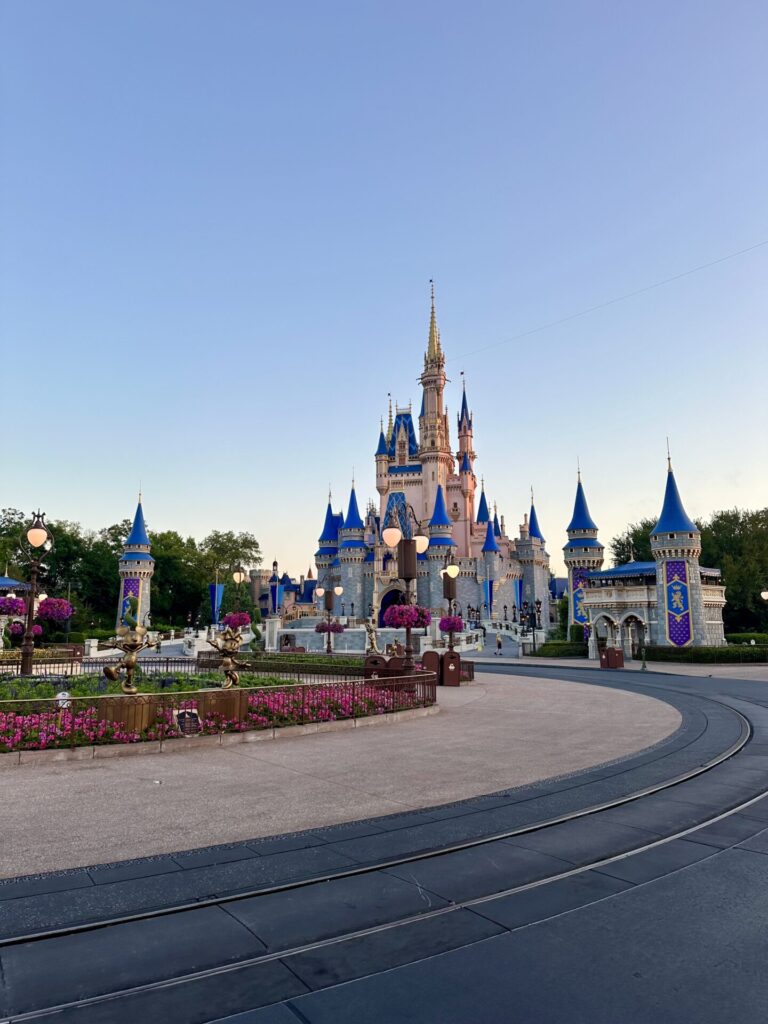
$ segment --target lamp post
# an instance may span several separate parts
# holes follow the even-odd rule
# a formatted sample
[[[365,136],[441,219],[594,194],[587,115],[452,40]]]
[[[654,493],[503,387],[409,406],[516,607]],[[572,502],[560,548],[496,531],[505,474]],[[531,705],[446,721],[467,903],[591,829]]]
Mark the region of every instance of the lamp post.
[[[327,627],[326,654],[332,655],[331,636],[331,616],[333,609],[335,597],[340,597],[344,591],[337,578],[331,577],[327,577],[325,581],[329,585],[323,586],[321,581],[315,589],[316,597],[324,599],[324,606],[327,618]]]
[[[242,584],[246,578],[246,574],[245,571],[239,563],[232,572],[232,577],[236,587],[236,609],[238,612],[242,609],[240,607],[241,601],[241,590]]]
[[[23,536],[22,544],[27,547],[32,556],[30,560],[30,586],[28,598],[26,628],[21,648],[21,675],[31,675],[33,670],[34,639],[33,628],[37,583],[40,567],[44,558],[53,547],[53,535],[45,523],[45,514],[39,511],[33,514],[33,521]]]
[[[405,508],[405,525],[412,523],[418,528],[415,537],[406,538],[400,524],[400,512],[393,509],[382,532],[382,541],[391,549],[397,548],[398,558],[398,575],[405,585],[405,604],[411,604],[410,583],[417,578],[417,555],[425,552],[429,545],[429,537],[421,532],[422,528],[411,505],[406,503]],[[403,668],[406,673],[412,671],[414,666],[411,636],[411,627],[407,625],[405,653]]]
[[[641,623],[642,632],[641,641],[641,656],[642,660],[641,665],[641,671],[647,671],[646,654],[646,636],[647,628],[645,623]],[[768,591],[764,596],[768,599]]]

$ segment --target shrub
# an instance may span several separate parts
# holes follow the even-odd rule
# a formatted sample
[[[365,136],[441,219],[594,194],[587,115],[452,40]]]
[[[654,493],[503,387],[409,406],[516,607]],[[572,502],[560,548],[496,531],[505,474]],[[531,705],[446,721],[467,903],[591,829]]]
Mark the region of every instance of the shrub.
[[[756,645],[768,645],[768,633],[750,632],[745,633],[731,633],[725,634],[726,641],[730,644],[745,644],[750,645],[753,640]]]
[[[535,650],[535,656],[540,657],[559,657],[563,658],[586,657],[587,652],[586,647],[583,643],[574,643],[567,641],[547,641]]]
[[[768,662],[768,646],[733,646],[710,647],[706,646],[683,648],[660,646],[648,646],[645,651],[646,660],[664,662],[709,663],[761,663]]]
[[[586,643],[585,634],[585,626],[577,624],[571,624],[569,631],[569,639],[571,643],[579,643],[584,644]]]

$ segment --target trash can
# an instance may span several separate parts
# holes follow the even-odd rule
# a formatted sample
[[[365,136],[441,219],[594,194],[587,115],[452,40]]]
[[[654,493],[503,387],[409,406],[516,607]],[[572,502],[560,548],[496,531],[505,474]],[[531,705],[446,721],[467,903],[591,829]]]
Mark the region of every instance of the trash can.
[[[599,654],[600,668],[603,669],[610,667],[608,655],[610,650],[606,648],[599,648]]]
[[[424,653],[421,660],[424,671],[435,673],[437,685],[443,685],[442,670],[442,660],[440,652],[429,650]]]
[[[454,651],[447,651],[442,658],[442,681],[444,686],[461,686],[461,659],[459,654]]]

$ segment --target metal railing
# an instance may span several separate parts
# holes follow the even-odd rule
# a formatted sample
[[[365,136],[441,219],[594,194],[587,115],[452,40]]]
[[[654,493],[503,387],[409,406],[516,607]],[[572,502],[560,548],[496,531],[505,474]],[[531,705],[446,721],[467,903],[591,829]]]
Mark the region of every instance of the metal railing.
[[[65,694],[55,698],[0,701],[0,752],[163,741],[190,735],[215,735],[359,718],[430,706],[436,702],[436,676],[431,672],[393,678],[366,680],[358,678],[340,682],[303,683],[266,687],[244,687],[176,692],[74,697]]]

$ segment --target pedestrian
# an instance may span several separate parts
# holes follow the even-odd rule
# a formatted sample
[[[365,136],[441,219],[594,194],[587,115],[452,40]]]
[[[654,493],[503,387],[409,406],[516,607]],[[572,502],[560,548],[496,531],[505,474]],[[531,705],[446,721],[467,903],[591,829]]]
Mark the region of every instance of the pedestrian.
[[[502,656],[502,637],[501,632],[498,632],[496,636],[496,650],[495,654],[498,656]]]

